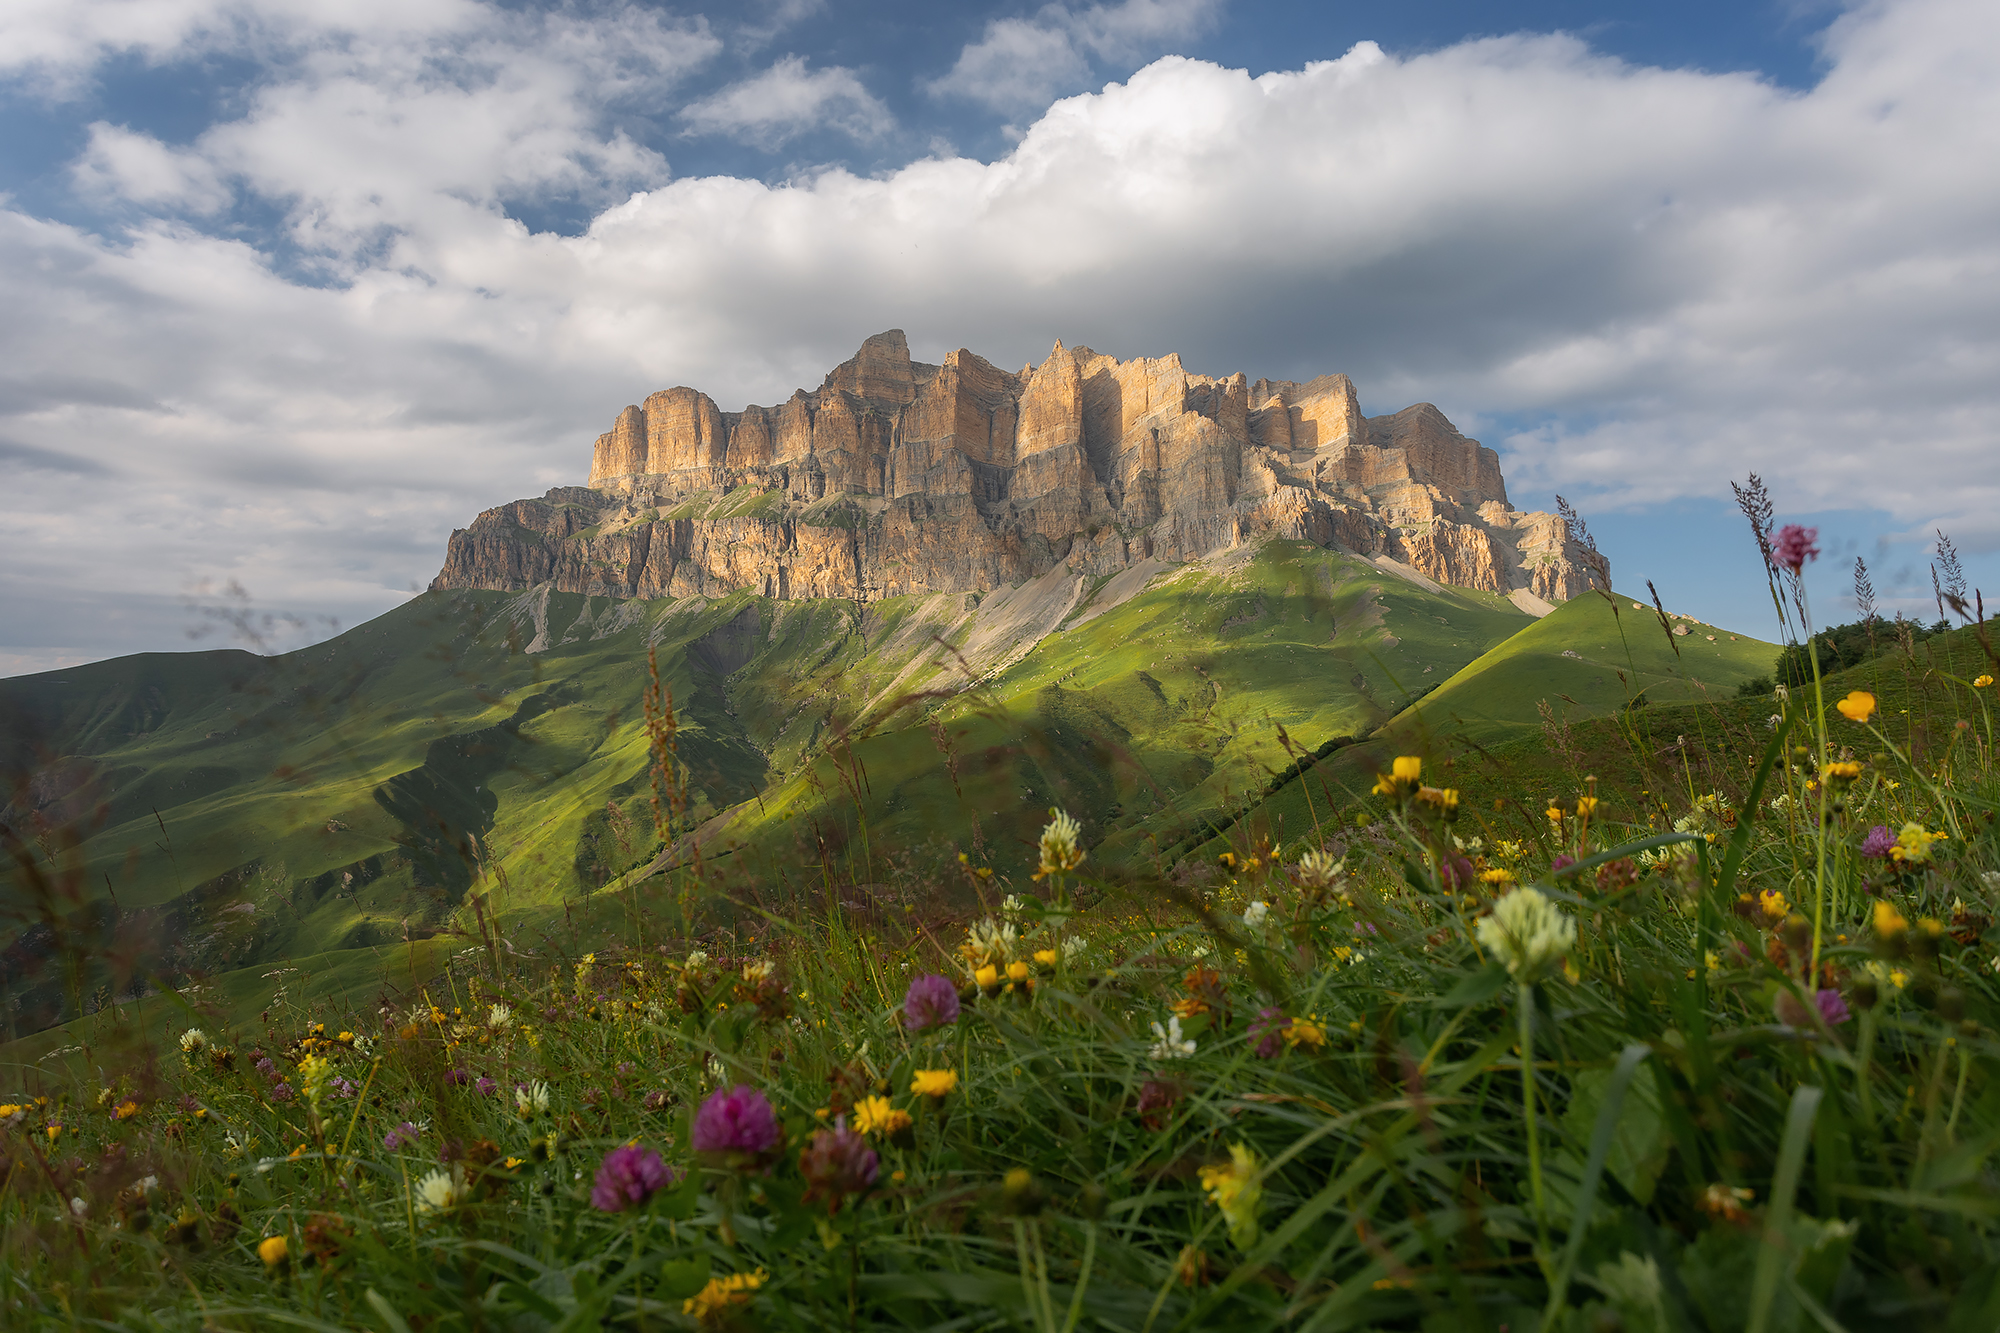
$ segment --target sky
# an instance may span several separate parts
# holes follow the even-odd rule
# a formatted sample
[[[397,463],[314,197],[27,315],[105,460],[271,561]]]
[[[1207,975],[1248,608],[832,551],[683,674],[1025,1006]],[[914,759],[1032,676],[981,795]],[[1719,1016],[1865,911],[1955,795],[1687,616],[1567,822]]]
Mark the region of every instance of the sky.
[[[1128,0],[1044,5],[748,0],[724,7],[511,0],[10,0],[0,14],[0,676],[236,640],[289,648],[393,609],[437,573],[449,533],[489,506],[584,480],[594,437],[648,391],[689,383],[731,410],[815,386],[870,333],[903,327],[921,360],[965,345],[1003,366],[1040,360],[1057,338],[1123,357],[1179,352],[1192,370],[1294,379],[1346,371],[1372,415],[1428,400],[1498,452],[1517,508],[1576,504],[1628,593],[1654,580],[1670,609],[1768,638],[1776,624],[1729,482],[1760,474],[1785,520],[1818,525],[1824,556],[1809,570],[1816,619],[1851,620],[1857,555],[1887,608],[1935,619],[1928,564],[1943,531],[1975,582],[2000,593],[2000,8],[1985,0],[1656,4]]]

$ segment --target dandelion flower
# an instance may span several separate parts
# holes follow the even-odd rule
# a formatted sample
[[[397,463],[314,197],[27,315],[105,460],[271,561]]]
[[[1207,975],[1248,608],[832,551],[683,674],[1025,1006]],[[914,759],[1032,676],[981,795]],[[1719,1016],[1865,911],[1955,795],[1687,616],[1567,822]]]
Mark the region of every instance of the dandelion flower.
[[[1196,1044],[1194,1040],[1183,1037],[1180,1018],[1176,1015],[1169,1018],[1165,1028],[1156,1020],[1149,1025],[1157,1041],[1149,1048],[1150,1057],[1158,1061],[1191,1057],[1196,1052]]]
[[[263,1239],[257,1246],[257,1253],[267,1268],[275,1269],[284,1264],[288,1256],[288,1241],[284,1235],[273,1235]]]
[[[1863,691],[1853,691],[1836,703],[1837,710],[1850,721],[1859,724],[1865,724],[1877,709],[1877,700],[1873,694]]]
[[[909,1127],[912,1121],[908,1113],[895,1108],[887,1097],[873,1096],[864,1099],[855,1107],[854,1130],[864,1135],[894,1135]]]
[[[1576,925],[1535,888],[1520,888],[1500,899],[1492,913],[1477,922],[1478,941],[1502,962],[1515,980],[1529,985],[1537,981],[1568,952],[1576,940]]]
[[[1390,772],[1378,776],[1372,793],[1394,798],[1406,795],[1418,786],[1422,768],[1422,758],[1417,756],[1399,756],[1393,760]]]
[[[422,1178],[415,1188],[415,1205],[418,1210],[427,1213],[443,1213],[464,1202],[468,1194],[467,1180],[462,1167],[455,1165],[449,1169],[435,1169]]]
[[[1054,874],[1071,871],[1081,865],[1087,854],[1079,847],[1080,824],[1064,811],[1051,807],[1051,819],[1042,832],[1039,843],[1040,864],[1033,878],[1039,880]]]
[[[935,1070],[919,1069],[914,1072],[910,1090],[914,1094],[940,1099],[954,1091],[958,1083],[958,1072],[952,1069]]]
[[[1255,1244],[1258,1233],[1257,1213],[1261,1200],[1261,1188],[1256,1181],[1258,1163],[1254,1152],[1246,1145],[1240,1142],[1230,1146],[1229,1164],[1202,1167],[1199,1172],[1200,1182],[1209,1199],[1218,1207],[1228,1224],[1231,1241],[1241,1250],[1248,1250]]]

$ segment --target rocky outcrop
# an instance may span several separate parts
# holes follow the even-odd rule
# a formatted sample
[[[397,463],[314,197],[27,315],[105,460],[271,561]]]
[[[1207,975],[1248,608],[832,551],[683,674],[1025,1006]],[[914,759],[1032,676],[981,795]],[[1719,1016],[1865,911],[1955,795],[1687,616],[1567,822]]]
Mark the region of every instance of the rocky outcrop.
[[[1097,577],[1146,560],[1182,561],[1275,535],[1396,559],[1441,582],[1558,602],[1610,581],[1605,558],[1571,540],[1561,518],[1511,508],[1495,452],[1464,436],[1429,403],[1367,419],[1351,380],[1335,373],[1302,383],[1191,374],[1175,355],[1124,361],[1058,342],[1043,363],[1012,374],[961,348],[934,365],[913,361],[902,331],[872,336],[814,392],[799,391],[782,405],[725,412],[694,388],[672,387],[624,409],[596,443],[588,483],[490,509],[454,535],[435,587],[519,590],[545,583],[565,592],[645,598],[754,590],[769,596],[858,598],[986,590],[1033,580],[1058,567]]]

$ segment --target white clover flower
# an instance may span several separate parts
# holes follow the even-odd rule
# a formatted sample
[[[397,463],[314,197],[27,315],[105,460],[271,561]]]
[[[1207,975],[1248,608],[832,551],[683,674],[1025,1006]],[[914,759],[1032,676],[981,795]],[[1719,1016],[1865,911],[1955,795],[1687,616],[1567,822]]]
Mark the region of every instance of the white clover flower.
[[[1303,887],[1313,890],[1324,890],[1333,887],[1345,874],[1344,858],[1337,859],[1322,850],[1314,850],[1306,853],[1297,864],[1294,873],[1297,882]]]
[[[536,1081],[526,1087],[516,1087],[515,1096],[518,1113],[524,1117],[532,1117],[547,1114],[550,1108],[550,1093],[546,1082]]]
[[[1025,906],[1019,895],[1010,893],[1002,901],[1001,908],[1002,914],[1011,917],[1019,915]]]
[[[1039,841],[1040,863],[1034,878],[1038,879],[1054,874],[1073,870],[1082,864],[1087,854],[1079,847],[1080,824],[1064,811],[1051,808],[1051,821],[1045,826]]]
[[[364,1035],[355,1037],[352,1049],[359,1055],[365,1058],[373,1056],[374,1048],[374,1043],[372,1039]]]
[[[1253,930],[1261,928],[1269,917],[1269,903],[1260,900],[1250,902],[1243,915],[1243,919],[1245,926]]]
[[[191,1028],[182,1034],[179,1040],[182,1051],[189,1055],[194,1055],[210,1046],[210,1040],[206,1032],[198,1028]]]
[[[466,1177],[462,1167],[454,1166],[450,1170],[436,1169],[427,1174],[416,1186],[416,1208],[423,1212],[445,1212],[463,1202],[468,1192]]]
[[[704,967],[709,962],[709,957],[703,950],[692,950],[688,955],[684,965],[686,970],[697,971]]]
[[[1156,1020],[1149,1025],[1157,1040],[1149,1049],[1149,1055],[1157,1061],[1190,1057],[1196,1052],[1196,1041],[1183,1037],[1179,1015],[1169,1017],[1165,1028]]]
[[[1070,936],[1064,940],[1061,946],[1061,951],[1064,962],[1071,961],[1086,952],[1089,947],[1088,941],[1081,936]]]
[[[960,948],[960,954],[975,968],[1013,961],[1018,942],[1018,932],[1011,923],[1003,923],[990,918],[983,918],[969,927],[966,941]]]
[[[745,982],[754,985],[760,984],[771,977],[776,966],[769,960],[759,960],[743,964],[742,977]]]
[[[80,1197],[73,1197],[70,1201],[70,1208],[73,1215],[79,1218],[83,1217],[88,1211],[89,1206],[86,1200]]]
[[[490,1007],[487,1023],[490,1028],[498,1030],[510,1027],[513,1022],[513,1014],[511,1009],[507,1004],[495,1003]]]
[[[1500,899],[1491,915],[1480,919],[1477,926],[1478,941],[1504,964],[1516,981],[1531,984],[1537,981],[1564,957],[1576,941],[1576,924],[1535,888],[1520,888]]]
[[[1211,952],[1210,946],[1205,942],[1193,944],[1190,950],[1190,956],[1196,959],[1206,958]]]

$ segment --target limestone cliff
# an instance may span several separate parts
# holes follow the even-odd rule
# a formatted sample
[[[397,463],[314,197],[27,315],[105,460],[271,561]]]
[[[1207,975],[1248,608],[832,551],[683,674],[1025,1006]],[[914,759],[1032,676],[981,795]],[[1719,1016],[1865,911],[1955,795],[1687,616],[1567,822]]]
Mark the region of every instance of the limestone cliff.
[[[1605,558],[1569,539],[1561,518],[1511,508],[1495,452],[1464,436],[1429,403],[1385,417],[1363,417],[1352,381],[1337,373],[1301,383],[1191,374],[1174,355],[1125,361],[1058,342],[1043,364],[1012,374],[961,348],[934,365],[913,361],[899,329],[871,337],[814,392],[799,391],[782,405],[725,412],[699,390],[676,386],[625,408],[596,443],[588,484],[493,508],[454,535],[434,588],[523,589],[546,583],[563,592],[647,598],[755,590],[774,597],[874,597],[986,590],[1036,579],[1058,565],[1095,577],[1149,559],[1179,562],[1273,535],[1400,561],[1437,581],[1558,602],[1610,581]]]

